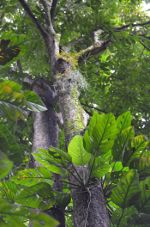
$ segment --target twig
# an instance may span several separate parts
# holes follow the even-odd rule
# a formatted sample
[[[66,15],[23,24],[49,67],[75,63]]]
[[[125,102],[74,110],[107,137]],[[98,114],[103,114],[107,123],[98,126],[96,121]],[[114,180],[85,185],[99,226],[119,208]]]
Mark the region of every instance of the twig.
[[[92,106],[93,105],[89,105],[81,102],[81,106],[82,105],[86,107],[91,108],[103,113],[106,113],[106,111],[100,109],[100,108]]]
[[[120,32],[118,31],[124,30],[130,27],[135,27],[142,26],[140,27],[147,25],[149,25],[150,24],[150,20],[147,21],[142,23],[131,23],[126,25],[122,25],[124,26],[114,28],[115,33],[116,32]]]

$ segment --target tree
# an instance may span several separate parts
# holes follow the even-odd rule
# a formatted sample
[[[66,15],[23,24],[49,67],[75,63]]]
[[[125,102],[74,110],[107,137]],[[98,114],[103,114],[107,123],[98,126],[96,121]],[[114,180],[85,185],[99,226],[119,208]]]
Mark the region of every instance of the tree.
[[[36,170],[40,168],[38,163],[42,164],[54,173],[53,179],[56,179],[56,185],[61,185],[59,189],[56,189],[56,195],[50,195],[54,197],[61,195],[60,200],[66,195],[61,191],[62,189],[62,179],[55,174],[60,174],[61,170],[66,168],[69,179],[74,208],[74,226],[109,226],[109,216],[106,207],[106,201],[103,190],[106,189],[105,195],[112,199],[109,205],[112,213],[113,202],[116,212],[120,212],[118,220],[113,222],[118,226],[125,225],[132,216],[136,215],[137,210],[131,207],[128,215],[127,207],[133,203],[129,201],[138,193],[142,193],[138,186],[136,191],[138,175],[134,169],[140,169],[139,165],[131,163],[135,158],[140,160],[138,151],[134,141],[133,131],[130,126],[130,117],[128,113],[118,118],[116,125],[114,115],[94,115],[86,131],[84,132],[88,120],[88,116],[79,101],[80,91],[87,85],[79,69],[79,65],[83,73],[88,64],[83,65],[83,63],[89,61],[89,66],[99,63],[97,56],[105,50],[107,51],[100,58],[100,63],[104,69],[102,72],[101,87],[105,92],[104,101],[102,100],[82,97],[84,106],[91,108],[84,101],[96,104],[105,112],[112,110],[118,116],[122,111],[120,106],[114,108],[115,103],[118,102],[117,96],[113,95],[114,104],[111,104],[109,108],[105,105],[106,99],[108,106],[111,94],[118,89],[114,81],[111,82],[113,75],[108,76],[113,68],[109,65],[113,63],[116,76],[120,69],[117,64],[118,59],[124,45],[128,47],[134,45],[138,45],[139,49],[138,55],[143,45],[144,47],[144,57],[148,58],[147,49],[149,20],[145,20],[145,16],[138,14],[138,7],[134,1],[103,1],[99,2],[95,1],[59,1],[61,2],[53,1],[49,2],[44,0],[37,2],[39,3],[31,2],[31,7],[25,0],[19,0],[24,10],[24,13],[18,4],[17,10],[26,20],[31,19],[27,25],[23,25],[23,21],[17,19],[17,29],[26,36],[22,38],[24,43],[28,34],[28,28],[34,25],[37,29],[35,37],[39,37],[37,43],[40,47],[44,44],[47,51],[46,58],[49,62],[51,87],[47,85],[43,79],[33,81],[33,88],[42,99],[48,109],[47,112],[36,113],[34,120],[34,130],[33,149],[35,152],[33,163],[36,169],[25,173],[36,175]],[[67,148],[69,155],[58,149],[51,147],[49,151],[51,155],[50,157],[47,150],[50,145],[57,147],[58,124],[56,118],[56,109],[59,109],[63,117],[64,125],[65,147]],[[116,185],[116,175],[112,179],[113,171],[123,173],[123,179],[121,178],[119,186]],[[27,65],[26,59],[28,56],[23,55],[21,62],[21,67],[26,69]],[[123,190],[121,186],[122,182],[132,188],[131,191],[122,192]],[[143,137],[139,137],[138,142],[144,144],[143,153],[147,148],[147,142],[144,141]],[[63,210],[61,203],[55,200],[55,206],[59,209]],[[126,196],[117,200],[116,196],[120,191]],[[38,187],[40,191],[49,186],[44,183]],[[94,89],[89,89],[94,98],[97,94]],[[133,108],[134,113],[141,114],[142,110]],[[120,119],[124,119],[125,115],[128,123],[122,124]],[[123,135],[117,136],[118,130],[124,130]],[[8,38],[9,32],[4,32],[3,38]],[[93,67],[87,72],[96,71],[97,67]],[[24,78],[23,71],[18,66],[20,74]],[[49,210],[50,204],[49,201],[44,210]],[[122,66],[126,64],[130,68],[130,61],[120,65]],[[37,147],[45,148],[38,153]],[[124,109],[128,109],[128,104],[125,104]],[[130,148],[137,150],[130,153]],[[147,181],[140,183],[147,186]],[[147,157],[147,150],[144,154],[144,158]],[[3,64],[7,62],[7,58],[3,60]],[[109,165],[112,165],[112,170],[108,169]],[[119,13],[118,9],[122,9],[122,14]],[[116,189],[111,189],[113,183]],[[32,190],[36,192],[34,184]],[[130,12],[126,17],[125,12]],[[111,18],[112,9],[114,13]],[[134,9],[136,13],[131,14]],[[35,38],[32,42],[36,44]],[[9,61],[11,58],[11,54],[9,54]],[[126,150],[126,157],[123,155]],[[135,157],[130,161],[131,156]],[[16,9],[11,7],[14,9],[17,17]],[[4,48],[4,52],[9,48]],[[90,84],[94,84],[91,79]],[[103,88],[103,83],[107,87]],[[112,154],[108,151],[112,149]],[[21,199],[16,201],[21,203]],[[65,224],[61,222],[61,227]],[[127,220],[123,219],[126,215]],[[57,97],[54,96],[57,91]],[[121,175],[118,175],[118,181]],[[143,114],[147,113],[147,109]],[[51,126],[48,126],[48,121]],[[119,166],[117,169],[115,165]]]

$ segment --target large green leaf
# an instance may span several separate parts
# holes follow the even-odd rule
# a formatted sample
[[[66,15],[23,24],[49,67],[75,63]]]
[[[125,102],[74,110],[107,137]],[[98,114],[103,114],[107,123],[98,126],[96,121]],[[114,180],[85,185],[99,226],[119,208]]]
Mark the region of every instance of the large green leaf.
[[[131,170],[121,178],[117,185],[112,191],[111,198],[114,203],[123,208],[127,207],[131,198],[136,195],[139,191],[140,190],[139,185],[139,179],[137,171],[133,170]]]
[[[40,166],[35,169],[31,168],[33,169],[25,169],[18,172],[16,174],[11,180],[17,184],[23,185],[29,187],[30,187],[39,183],[44,182],[51,184],[52,184],[51,176],[52,176],[51,172],[47,169],[44,167]]]
[[[58,159],[59,157],[60,160],[60,164],[62,162],[65,166],[65,163],[68,164],[66,163],[71,162],[71,158],[69,154],[66,152],[57,148],[51,146],[50,148],[49,146],[49,154],[53,156],[53,157]]]
[[[102,157],[97,157],[96,159],[95,157],[94,164],[92,171],[92,176],[99,178],[103,177],[106,173],[110,171],[111,169],[109,162]]]
[[[77,136],[74,137],[70,142],[68,148],[68,152],[72,159],[72,162],[76,165],[87,165],[90,159],[91,155],[87,152],[86,151],[83,146],[83,140],[82,136],[77,135]]]
[[[127,156],[127,152],[128,146],[130,142],[134,135],[134,131],[132,127],[129,127],[125,129],[119,134],[118,135],[118,136],[115,141],[115,144],[113,148],[113,152],[114,160],[116,161],[120,161],[125,162],[125,165],[127,161],[126,158],[127,160],[126,154]]]
[[[126,112],[122,114],[117,118],[117,127],[119,131],[119,134],[125,129],[131,126],[132,116],[130,112]]]
[[[101,114],[95,113],[92,118],[89,124],[88,131],[85,133],[84,138],[84,145],[86,150],[91,153],[95,155],[93,156],[98,156],[109,151],[112,147],[114,143],[115,138],[117,133],[116,123],[114,115],[110,113],[111,114]]]
[[[150,177],[147,178],[143,181],[140,182],[140,193],[137,200],[133,202],[135,203],[134,204],[141,213],[145,213],[149,214],[150,208]]]
[[[10,203],[6,200],[2,199],[0,199],[0,214],[1,218],[0,222],[0,226],[4,226],[2,227],[9,226],[9,227],[13,226],[17,227],[17,225],[22,227],[26,226],[23,224],[29,215],[29,213],[28,209],[17,204]],[[2,223],[1,221],[2,219]]]
[[[131,142],[131,148],[133,151],[131,155],[130,153],[130,159],[129,157],[128,164],[130,164],[133,160],[137,159],[141,159],[139,158],[143,155],[141,154],[144,153],[146,148],[148,147],[149,143],[149,141],[146,141],[144,137],[144,135],[139,135],[135,137],[134,137]]]
[[[134,206],[130,206],[130,207],[124,209],[120,208],[118,208],[114,211],[112,215],[112,219],[111,220],[113,225],[111,226],[114,227],[112,226],[119,227],[127,227],[130,220],[132,220],[138,212],[137,211],[135,207]]]
[[[2,182],[0,182],[0,197],[7,199],[7,201],[11,202],[11,203],[15,201],[15,199],[16,195],[20,188],[13,182],[9,180]]]
[[[18,192],[18,193],[15,200],[16,200],[16,202],[25,206],[33,208],[39,208],[46,209],[50,208],[53,204],[54,202],[52,189],[49,184],[45,183],[39,183],[30,187],[26,187]]]
[[[146,173],[150,174],[150,151],[149,150],[145,150],[147,151],[143,152],[139,160],[139,170],[141,171],[148,172]]]
[[[62,164],[61,166],[61,162],[59,156],[55,157],[55,158],[51,155],[49,154],[48,150],[42,149],[42,148],[40,149],[35,153],[33,155],[36,161],[38,161],[38,163],[39,163],[44,167],[46,168],[50,171],[54,173],[61,174],[65,173],[61,170]]]
[[[0,152],[0,179],[1,179],[8,175],[13,166],[13,164],[7,157],[4,153]]]
[[[131,126],[132,114],[131,116],[130,112],[126,112],[124,113],[118,117],[117,122],[118,134],[113,147],[113,151],[114,159],[117,161],[123,161],[124,155],[126,151],[127,145],[128,147],[129,142],[134,135],[134,132],[132,127]]]

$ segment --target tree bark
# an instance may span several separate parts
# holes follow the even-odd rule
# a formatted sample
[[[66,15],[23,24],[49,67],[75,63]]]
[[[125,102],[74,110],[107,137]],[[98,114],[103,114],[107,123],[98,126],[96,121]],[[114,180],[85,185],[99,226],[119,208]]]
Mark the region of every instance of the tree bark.
[[[42,148],[47,149],[51,146],[57,147],[58,143],[58,135],[59,129],[57,123],[57,116],[55,111],[54,110],[54,106],[56,101],[55,98],[55,94],[53,90],[47,84],[43,79],[40,79],[35,82],[33,86],[33,90],[41,97],[47,108],[47,111],[39,112],[35,112],[33,115],[34,120],[33,127],[33,142],[32,153],[36,152],[38,148]],[[52,216],[57,220],[60,222],[59,227],[65,227],[65,223],[64,210],[60,207],[56,206],[46,211],[46,213]],[[62,191],[62,185],[60,176],[56,174],[53,174],[54,183],[53,187],[55,191]],[[34,168],[38,167],[39,166],[38,162],[36,162],[31,156],[31,159],[30,166]]]
[[[74,227],[109,227],[109,219],[106,207],[106,205],[101,184],[101,181],[95,182],[89,182],[86,186],[84,183],[83,176],[89,177],[89,172],[87,167],[75,167],[73,171],[73,175],[70,175],[70,182],[74,184],[79,185],[80,180],[80,186],[76,188],[72,188],[72,192],[73,204],[74,208],[73,211]],[[69,64],[62,62],[61,66],[59,61],[59,65],[56,70],[59,75],[56,75],[57,79],[57,84],[59,95],[59,101],[64,121],[65,136],[66,142],[66,147],[69,142],[74,135],[82,133],[82,132],[86,126],[88,117],[80,104],[79,99],[79,91],[78,86],[80,82],[81,76],[77,70],[73,70]]]

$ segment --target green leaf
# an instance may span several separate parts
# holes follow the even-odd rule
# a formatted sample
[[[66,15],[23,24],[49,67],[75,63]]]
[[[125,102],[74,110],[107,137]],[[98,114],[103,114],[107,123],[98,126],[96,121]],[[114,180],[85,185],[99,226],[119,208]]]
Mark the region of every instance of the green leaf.
[[[29,215],[29,211],[27,210],[28,209],[20,206],[21,205],[10,203],[6,200],[2,199],[0,199],[0,212],[1,220],[3,220],[3,222],[0,221],[0,226],[9,226],[9,227],[13,226],[17,227],[17,223],[18,225],[19,226],[24,227],[24,225],[23,224]],[[14,220],[15,218],[15,222]],[[9,225],[6,225],[7,224]]]
[[[143,181],[140,182],[140,193],[137,200],[133,202],[135,203],[134,204],[141,213],[145,213],[149,214],[150,208],[150,177],[147,178]]]
[[[113,148],[113,152],[114,160],[116,161],[120,161],[124,162],[124,157],[126,161],[127,158],[127,160],[126,162],[128,162],[127,156],[127,150],[129,143],[133,137],[134,135],[134,131],[132,127],[129,127],[125,129],[119,134],[118,135],[115,141],[114,147]]]
[[[133,139],[134,134],[133,127],[132,129],[131,124],[132,116],[130,112],[126,112],[124,113],[118,117],[117,122],[118,134],[113,147],[113,151],[114,159],[117,161],[123,161],[124,155],[127,147],[132,137]]]
[[[4,153],[0,152],[0,179],[1,179],[7,176],[11,170],[13,166],[13,164],[7,157]]]
[[[28,207],[35,208],[40,208],[44,209],[47,208],[47,209],[53,205],[54,199],[53,201],[53,196],[52,189],[49,184],[45,183],[39,183],[35,185],[30,187],[27,187],[19,191],[16,197],[16,202]]]
[[[13,182],[9,180],[10,181],[5,181],[0,183],[0,190],[1,196],[2,198],[6,198],[9,202],[14,202],[15,200],[16,195],[19,189],[18,185],[17,185]]]
[[[129,170],[129,172],[121,178],[119,182],[116,187],[112,190],[112,193],[111,198],[113,202],[123,208],[127,207],[130,199],[138,193],[140,189],[139,188],[139,184],[138,173],[134,170]]]
[[[146,150],[147,151],[143,152],[139,160],[139,169],[140,171],[144,171],[145,173],[145,171],[150,174],[150,151]]]
[[[49,147],[49,153],[54,156],[57,155],[57,157],[58,157],[65,162],[66,161],[71,162],[71,159],[70,155],[66,152],[57,148],[53,147]]]
[[[111,220],[114,226],[119,227],[127,227],[130,220],[134,219],[135,215],[138,213],[135,207],[133,206],[123,209],[119,208],[114,211],[112,215],[112,219]]]
[[[88,164],[88,163],[90,159],[91,155],[87,152],[86,151],[83,146],[83,140],[82,136],[76,135],[70,142],[68,148],[68,152],[72,159],[72,162],[76,165],[84,165]]]
[[[137,159],[141,159],[139,158],[143,155],[141,154],[144,153],[146,148],[148,147],[149,143],[149,141],[146,141],[143,135],[139,135],[135,137],[134,137],[131,142],[131,147],[133,150],[133,152],[128,161],[128,164],[130,164],[133,160]]]
[[[120,161],[116,162],[114,162],[111,164],[112,170],[112,172],[117,172],[122,170],[123,168],[122,162],[118,162]]]
[[[49,154],[49,152],[47,150],[40,148],[37,152],[33,154],[34,157],[36,161],[42,165],[42,166],[46,168],[50,171],[57,174],[63,174],[63,172],[61,168],[62,167],[59,161],[59,156],[57,160],[58,160],[58,164],[55,158],[53,158],[53,156]]]
[[[132,116],[130,112],[128,112],[130,111],[126,112],[120,115],[117,119],[117,127],[119,131],[119,134],[125,129],[131,126]]]
[[[114,143],[115,138],[117,133],[116,123],[114,115],[110,113],[111,114],[99,114],[95,113],[91,120],[89,124],[88,130],[89,131],[85,133],[84,138],[84,145],[86,150],[91,153],[95,155],[93,156],[98,156],[109,151],[112,147]]]
[[[96,157],[98,158],[95,158],[94,164],[92,172],[92,176],[99,178],[103,177],[105,174],[111,170],[109,162],[101,157]]]
[[[17,184],[23,185],[29,187],[33,186],[34,185],[39,183],[44,182],[51,184],[52,184],[51,176],[52,176],[51,172],[45,168],[40,166],[41,167],[36,167],[36,169],[28,169],[22,170],[18,172],[17,173],[11,180]]]

